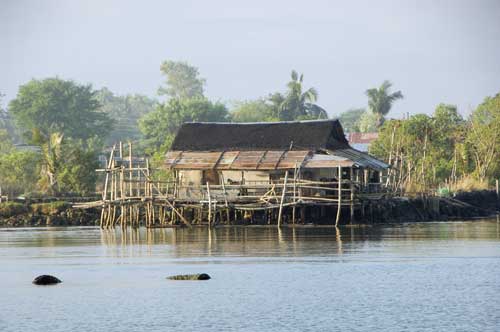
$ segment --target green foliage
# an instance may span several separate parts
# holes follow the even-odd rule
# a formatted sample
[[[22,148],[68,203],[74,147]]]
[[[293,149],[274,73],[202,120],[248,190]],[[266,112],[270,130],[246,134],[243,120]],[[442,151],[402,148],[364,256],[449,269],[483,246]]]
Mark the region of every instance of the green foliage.
[[[358,109],[350,109],[345,112],[341,113],[338,118],[340,121],[345,132],[360,132],[359,123],[362,116],[365,112],[365,109],[361,108],[356,108]]]
[[[467,140],[466,141],[471,152],[476,165],[475,171],[480,180],[483,181],[492,175],[499,176],[498,171],[500,171],[498,167],[498,160],[500,160],[500,93],[493,97],[487,97],[482,104],[478,106],[469,119],[470,124],[468,128]]]
[[[468,121],[464,120],[458,112],[456,106],[443,104],[438,105],[432,117],[422,114],[415,115],[406,120],[391,120],[386,122],[379,131],[379,138],[371,145],[371,152],[382,159],[386,160],[393,166],[390,172],[390,182],[398,188],[412,188],[412,190],[424,190],[441,186],[451,186],[454,190],[472,187],[485,187],[477,185],[476,180],[480,183],[487,183],[487,179],[499,175],[495,166],[500,157],[500,94],[492,98],[488,98],[474,110]]]
[[[113,123],[113,128],[106,139],[105,144],[110,145],[119,141],[139,141],[142,137],[138,125],[138,120],[145,115],[153,111],[157,105],[157,101],[142,95],[136,94],[131,94],[123,96],[115,95],[107,88],[103,88],[97,92],[96,98],[101,105],[101,111],[109,116]]]
[[[40,203],[32,204],[30,207],[33,213],[37,214],[48,215],[56,215],[70,208],[71,204],[67,202],[61,201],[54,201],[56,202]]]
[[[363,113],[360,118],[358,124],[359,132],[367,133],[370,132],[377,132],[378,130],[377,125],[380,117],[371,111],[369,110]]]
[[[199,77],[199,72],[197,68],[190,65],[186,62],[166,60],[162,63],[160,69],[162,73],[166,76],[166,87],[160,87],[158,91],[159,95],[166,95],[172,98],[188,99],[198,97],[203,97],[203,88],[205,84],[205,79]]]
[[[57,175],[58,187],[58,192],[71,193],[75,193],[81,195],[91,194],[95,192],[97,176],[95,170],[99,166],[98,161],[98,155],[100,144],[93,146],[87,142],[85,145],[82,141],[72,141],[63,145],[63,150],[66,157],[64,162],[61,166]]]
[[[404,98],[400,90],[393,93],[390,92],[390,88],[392,87],[392,83],[386,80],[382,83],[381,87],[368,89],[365,94],[368,96],[368,108],[377,118],[376,127],[380,127],[384,121],[384,116],[388,114],[393,104],[396,100]]]
[[[203,97],[197,97],[189,99],[170,99],[167,103],[159,105],[156,110],[148,114],[140,120],[139,125],[141,131],[145,138],[144,145],[145,143],[147,153],[152,154],[156,151],[166,151],[170,145],[177,131],[184,122],[223,122],[228,120],[229,115],[225,106],[220,103],[214,103]]]
[[[0,203],[0,217],[8,218],[9,217],[26,213],[28,212],[28,208],[23,204],[15,202],[10,201],[8,202],[4,202]]]
[[[267,122],[278,121],[277,115],[275,111],[275,107],[271,104],[267,102],[263,99],[259,99],[254,101],[248,101],[240,102],[236,103],[235,107],[231,112],[231,121],[236,122]]]
[[[303,74],[299,75],[294,69],[291,74],[291,80],[287,85],[287,92],[284,97],[277,94],[271,95],[270,100],[273,102],[280,101],[278,112],[280,122],[281,121],[304,120],[319,119],[327,119],[328,115],[326,111],[315,103],[318,98],[318,93],[314,88],[310,88],[304,91],[303,84]]]
[[[4,152],[0,153],[0,186],[2,187],[2,191],[12,197],[23,193],[32,191],[36,189],[36,184],[39,179],[40,173],[40,155],[31,151],[20,151],[12,149],[8,152]]]
[[[111,126],[111,121],[107,115],[99,111],[100,105],[96,98],[96,93],[90,85],[80,85],[72,81],[55,78],[50,78],[42,80],[33,80],[21,86],[15,99],[9,103],[9,112],[13,117],[17,126],[23,130],[27,139],[33,143],[38,143],[40,139],[47,140],[51,133],[58,132],[62,133],[67,137],[78,139],[87,139],[94,136],[105,137]]]

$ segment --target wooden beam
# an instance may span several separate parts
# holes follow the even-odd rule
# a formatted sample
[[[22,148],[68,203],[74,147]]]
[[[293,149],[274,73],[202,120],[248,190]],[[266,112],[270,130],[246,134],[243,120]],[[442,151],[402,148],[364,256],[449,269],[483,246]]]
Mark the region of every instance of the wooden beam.
[[[342,188],[342,168],[340,165],[338,168],[338,204],[337,213],[336,217],[335,226],[337,226],[340,219],[341,209]]]
[[[284,183],[282,191],[281,199],[279,208],[278,219],[278,227],[281,227],[283,204],[285,199],[286,189],[288,177],[288,171],[286,171],[285,176]]]

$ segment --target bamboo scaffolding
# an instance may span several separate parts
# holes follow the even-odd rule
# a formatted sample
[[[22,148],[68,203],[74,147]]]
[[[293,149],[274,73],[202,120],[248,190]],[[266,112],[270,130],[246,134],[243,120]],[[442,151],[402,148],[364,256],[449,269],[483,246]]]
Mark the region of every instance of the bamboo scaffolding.
[[[278,227],[289,221],[294,225],[297,220],[297,207],[299,210],[301,223],[305,221],[307,206],[337,207],[335,225],[339,225],[342,206],[350,206],[350,222],[354,221],[354,209],[357,204],[361,204],[363,195],[371,195],[369,171],[365,169],[355,170],[350,168],[350,179],[342,179],[342,167],[338,167],[338,179],[326,181],[303,179],[300,164],[295,164],[292,177],[289,170],[282,171],[283,176],[279,180],[257,181],[247,181],[243,171],[240,183],[227,183],[223,172],[219,172],[219,183],[212,184],[207,181],[203,184],[192,185],[183,181],[183,173],[175,170],[173,180],[153,180],[148,158],[134,158],[132,142],[120,143],[114,145],[104,168],[96,170],[105,173],[104,184],[100,201],[76,202],[73,207],[82,208],[102,208],[100,223],[101,228],[109,228],[119,225],[123,228],[129,226],[138,227],[141,220],[148,227],[163,227],[181,225],[190,227],[194,224],[207,224],[212,227],[219,223],[229,224],[244,219],[252,223],[258,218],[264,218],[269,223],[275,222]],[[398,152],[395,148],[394,160],[398,161]],[[321,210],[321,217],[325,216],[325,210]],[[364,176],[360,176],[362,170]]]

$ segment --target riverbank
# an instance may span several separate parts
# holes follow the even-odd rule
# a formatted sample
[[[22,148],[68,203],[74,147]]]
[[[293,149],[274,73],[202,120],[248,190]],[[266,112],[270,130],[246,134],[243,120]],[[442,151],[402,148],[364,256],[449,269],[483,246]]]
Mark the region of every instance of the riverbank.
[[[359,224],[382,223],[398,223],[471,219],[488,217],[497,214],[500,210],[500,202],[495,191],[490,191],[461,192],[451,197],[400,197],[384,198],[368,201],[355,211],[354,221]],[[8,202],[0,203],[0,227],[25,227],[48,226],[94,226],[99,224],[100,212],[98,208],[84,209],[78,209],[72,208],[72,204],[64,201],[57,201],[53,202],[37,203]],[[309,206],[306,211],[307,223],[322,225],[330,224],[336,209],[326,209],[316,206]],[[237,225],[260,224],[258,217],[253,220],[240,220]],[[341,223],[346,224],[350,222],[348,209],[343,209]],[[267,224],[263,219],[261,224]]]
[[[97,224],[101,212],[96,209],[90,209],[84,210],[72,208],[72,204],[64,201],[59,201],[44,203],[27,204],[13,201],[14,202],[5,202],[0,204],[0,227],[25,227],[48,226],[93,226]]]

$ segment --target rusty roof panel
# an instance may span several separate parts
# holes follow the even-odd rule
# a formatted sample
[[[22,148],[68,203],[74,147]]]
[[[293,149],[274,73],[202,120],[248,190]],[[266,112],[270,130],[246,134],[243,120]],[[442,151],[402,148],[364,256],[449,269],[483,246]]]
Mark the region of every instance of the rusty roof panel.
[[[302,150],[298,151],[287,151],[283,156],[276,167],[276,169],[292,169],[296,167],[300,167],[310,152],[309,150]]]
[[[240,151],[228,151],[224,152],[217,165],[216,164],[216,169],[221,170],[226,170],[231,169],[231,166],[234,161],[238,155]]]
[[[281,157],[284,155],[285,151],[281,151],[277,150],[279,151],[266,151],[266,152],[259,164],[258,167],[259,170],[271,170],[275,169],[275,168],[279,162]]]
[[[168,151],[165,157],[165,163],[166,167],[171,168],[173,167],[182,153],[182,151]]]
[[[214,168],[214,167],[221,156],[223,152],[183,152],[179,159],[173,165],[173,169],[210,169]]]
[[[240,151],[231,166],[231,169],[257,169],[257,167],[259,163],[263,157],[265,153],[265,151]]]

